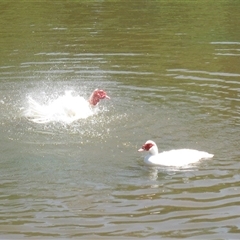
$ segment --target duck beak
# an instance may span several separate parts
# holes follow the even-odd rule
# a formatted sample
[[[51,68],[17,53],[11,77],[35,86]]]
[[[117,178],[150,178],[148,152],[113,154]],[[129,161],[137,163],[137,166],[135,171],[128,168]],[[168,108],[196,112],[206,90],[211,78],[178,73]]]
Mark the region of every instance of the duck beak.
[[[141,148],[137,150],[139,151],[137,152],[143,152],[145,150]]]
[[[106,95],[105,97],[106,99],[110,99],[110,97]]]

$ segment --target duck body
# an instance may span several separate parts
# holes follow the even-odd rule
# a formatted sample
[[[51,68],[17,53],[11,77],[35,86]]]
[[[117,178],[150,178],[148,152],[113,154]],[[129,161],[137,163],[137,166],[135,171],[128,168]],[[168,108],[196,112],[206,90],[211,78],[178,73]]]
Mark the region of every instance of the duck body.
[[[213,155],[203,151],[200,151],[192,149],[176,149],[159,153],[158,152],[158,148],[155,142],[148,140],[138,151],[143,152],[141,151],[146,151],[149,153],[145,156],[144,161],[144,163],[148,165],[156,166],[157,165],[169,166],[182,167],[187,165],[196,163],[202,159],[208,159],[213,157]]]
[[[31,98],[28,99],[29,105],[28,111],[26,113],[27,117],[32,121],[36,123],[60,122],[70,123],[76,120],[80,119],[84,119],[90,116],[94,113],[88,101],[82,97],[78,96],[72,96],[70,92],[65,92],[65,95],[61,96],[47,104],[43,105],[40,104]]]

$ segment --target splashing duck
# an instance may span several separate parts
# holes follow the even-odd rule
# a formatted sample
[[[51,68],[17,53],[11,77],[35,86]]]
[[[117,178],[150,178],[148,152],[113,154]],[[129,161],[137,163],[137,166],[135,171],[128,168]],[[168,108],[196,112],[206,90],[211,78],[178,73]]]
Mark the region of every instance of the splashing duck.
[[[71,91],[66,91],[64,95],[57,98],[47,104],[43,105],[33,100],[30,96],[28,100],[29,107],[25,112],[25,116],[30,120],[37,123],[60,122],[69,124],[77,120],[81,119],[85,119],[92,115],[96,112],[96,107],[100,101],[100,100],[105,99],[111,99],[104,90],[99,89],[95,89],[90,96],[88,100],[87,100],[80,96],[73,96]]]

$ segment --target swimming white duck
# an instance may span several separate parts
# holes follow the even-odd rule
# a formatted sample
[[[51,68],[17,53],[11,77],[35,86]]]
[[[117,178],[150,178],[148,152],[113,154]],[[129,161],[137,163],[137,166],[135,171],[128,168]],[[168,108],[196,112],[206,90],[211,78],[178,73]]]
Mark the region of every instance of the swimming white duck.
[[[146,164],[155,166],[156,165],[170,166],[181,167],[198,162],[199,160],[204,159],[212,158],[214,155],[203,151],[201,151],[190,149],[179,149],[161,152],[162,153],[158,153],[158,148],[155,142],[151,140],[149,140],[137,151],[141,152],[146,150],[149,154],[145,156],[144,161]]]
[[[71,91],[66,91],[64,95],[57,98],[47,104],[43,105],[40,104],[31,98],[29,96],[29,102],[28,100],[29,106],[25,112],[25,116],[30,120],[37,123],[60,122],[68,123],[69,124],[79,119],[84,119],[92,115],[96,112],[94,107],[97,106],[101,99],[107,99],[111,99],[110,98],[105,91],[99,89],[95,89],[90,96],[88,100],[87,100],[80,96],[73,96]]]

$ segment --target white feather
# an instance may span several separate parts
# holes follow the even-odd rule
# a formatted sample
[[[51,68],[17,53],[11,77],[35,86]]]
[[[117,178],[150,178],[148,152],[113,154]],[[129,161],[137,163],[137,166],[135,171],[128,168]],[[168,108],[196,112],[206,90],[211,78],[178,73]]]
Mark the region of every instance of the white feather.
[[[89,102],[82,97],[78,96],[73,96],[70,91],[66,91],[64,96],[60,96],[47,104],[40,104],[30,97],[29,96],[28,102],[29,106],[25,113],[25,116],[34,122],[38,123],[59,122],[70,123],[79,119],[84,119],[94,114],[94,110],[90,106]]]

